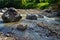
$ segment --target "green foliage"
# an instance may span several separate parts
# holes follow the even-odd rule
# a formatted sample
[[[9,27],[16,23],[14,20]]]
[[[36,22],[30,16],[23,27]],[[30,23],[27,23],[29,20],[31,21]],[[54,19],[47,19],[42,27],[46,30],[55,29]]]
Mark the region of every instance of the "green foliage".
[[[13,7],[17,8],[21,8],[21,0],[14,0],[13,3]]]
[[[52,4],[59,4],[60,6],[60,0],[0,0],[0,8],[3,7],[9,7],[22,8],[26,8],[24,9],[29,8],[27,9],[32,8],[43,9],[47,8]]]
[[[8,4],[8,0],[0,0],[0,8],[1,8],[7,5]]]
[[[40,3],[38,4],[37,5],[37,9],[44,9],[48,7],[49,5],[49,3]]]
[[[22,4],[23,8],[34,8],[36,3],[35,4],[36,0],[22,0]]]

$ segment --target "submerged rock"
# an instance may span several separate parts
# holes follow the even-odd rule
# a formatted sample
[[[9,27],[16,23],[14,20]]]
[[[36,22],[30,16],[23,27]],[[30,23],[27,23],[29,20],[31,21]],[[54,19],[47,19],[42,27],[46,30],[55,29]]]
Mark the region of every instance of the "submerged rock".
[[[19,21],[22,17],[21,18],[20,14],[18,14],[16,10],[14,9],[16,8],[9,8],[2,16],[3,21],[6,22],[14,22]]]
[[[40,27],[47,28],[48,26],[48,25],[43,23],[43,22],[36,24]]]
[[[37,16],[33,14],[29,14],[31,15],[27,15],[26,18],[26,19],[33,20],[37,20]]]
[[[17,30],[19,30],[23,31],[27,29],[27,25],[23,26],[24,25],[18,25],[17,28]]]

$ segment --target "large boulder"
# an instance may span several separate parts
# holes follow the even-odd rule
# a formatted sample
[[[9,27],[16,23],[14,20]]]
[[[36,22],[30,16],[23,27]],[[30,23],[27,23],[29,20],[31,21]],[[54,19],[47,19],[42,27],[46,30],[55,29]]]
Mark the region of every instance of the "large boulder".
[[[33,20],[37,20],[37,16],[33,14],[30,14],[26,16],[26,19]]]
[[[14,22],[19,21],[22,17],[21,18],[20,13],[19,15],[15,8],[9,8],[2,16],[3,21],[6,22]]]

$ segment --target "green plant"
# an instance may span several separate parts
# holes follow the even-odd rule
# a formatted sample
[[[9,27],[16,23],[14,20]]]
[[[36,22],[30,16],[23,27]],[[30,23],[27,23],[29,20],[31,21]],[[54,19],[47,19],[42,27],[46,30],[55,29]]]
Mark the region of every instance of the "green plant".
[[[35,4],[36,0],[22,0],[22,4],[23,8],[34,8],[35,6]]]
[[[49,3],[38,3],[37,5],[37,9],[44,9],[48,7],[49,5]]]
[[[51,4],[55,5],[54,4],[58,5],[59,8],[60,6],[60,0],[0,0],[0,8],[6,7],[10,7],[21,8],[25,8],[23,9],[28,8],[26,9],[33,8],[41,9],[48,8]]]

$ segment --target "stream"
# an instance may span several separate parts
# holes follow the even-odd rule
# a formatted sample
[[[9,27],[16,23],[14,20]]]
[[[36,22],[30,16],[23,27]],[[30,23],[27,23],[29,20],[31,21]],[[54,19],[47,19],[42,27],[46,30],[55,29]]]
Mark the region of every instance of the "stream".
[[[12,34],[19,38],[19,40],[23,40],[23,38],[26,38],[26,40],[60,40],[60,38],[54,36],[50,36],[49,34],[51,32],[47,29],[40,27],[38,27],[36,23],[43,22],[51,25],[56,24],[60,24],[60,21],[56,21],[55,19],[57,18],[51,18],[44,16],[44,18],[39,18],[39,16],[37,20],[27,20],[26,17],[25,18],[22,14],[23,18],[18,22],[7,23],[3,23],[3,21],[0,17],[0,32],[3,32],[5,34],[10,33],[8,32],[14,33]],[[28,25],[28,28],[24,31],[20,31],[16,29],[16,26],[19,24]],[[49,36],[48,37],[48,35],[49,35]]]

